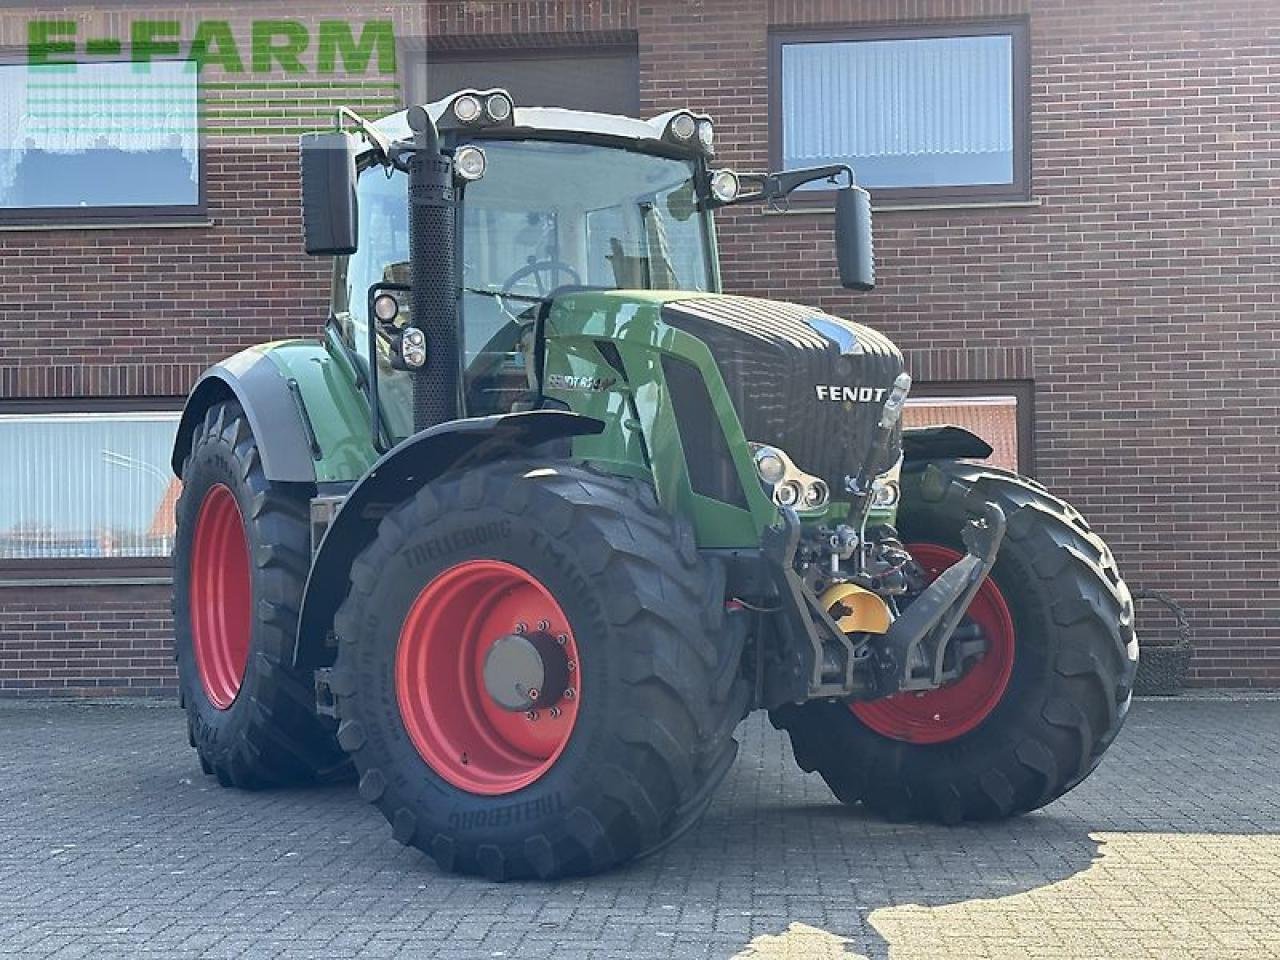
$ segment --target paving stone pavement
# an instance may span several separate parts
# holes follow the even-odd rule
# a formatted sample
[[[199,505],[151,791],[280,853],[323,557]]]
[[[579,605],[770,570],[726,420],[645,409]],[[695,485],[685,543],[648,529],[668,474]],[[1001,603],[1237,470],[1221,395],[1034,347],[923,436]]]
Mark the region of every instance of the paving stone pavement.
[[[224,790],[201,775],[176,707],[0,703],[0,956],[43,958],[421,957],[426,958],[729,958],[757,960],[849,958],[1280,958],[1280,700],[1137,702],[1121,737],[1095,775],[1067,797],[1040,812],[1001,824],[948,828],[889,824],[835,803],[820,780],[795,769],[786,741],[757,716],[743,724],[739,759],[702,824],[665,853],[603,876],[554,884],[495,884],[441,874],[426,857],[395,844],[383,819],[348,787],[251,793]]]

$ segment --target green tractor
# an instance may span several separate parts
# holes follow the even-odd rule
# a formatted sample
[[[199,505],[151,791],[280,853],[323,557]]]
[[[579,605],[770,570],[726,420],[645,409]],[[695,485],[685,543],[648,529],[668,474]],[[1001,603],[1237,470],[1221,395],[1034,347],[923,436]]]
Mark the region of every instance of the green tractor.
[[[736,755],[735,727],[754,708],[788,733],[800,768],[820,773],[840,800],[895,818],[954,822],[1011,816],[1049,803],[1089,775],[1124,721],[1137,657],[1131,599],[1107,547],[1078,513],[1032,480],[979,464],[991,447],[956,426],[904,429],[900,419],[910,384],[899,349],[875,330],[804,305],[722,294],[712,215],[727,204],[777,203],[808,183],[834,190],[836,263],[844,287],[873,287],[870,200],[844,165],[749,176],[715,167],[713,121],[684,109],[646,120],[549,108],[519,108],[504,90],[467,90],[373,123],[341,110],[335,131],[304,136],[300,150],[306,250],[334,258],[331,314],[322,336],[255,346],[213,367],[197,382],[183,413],[172,465],[182,480],[175,559],[176,655],[191,741],[206,773],[243,788],[354,777],[398,839],[427,853],[444,869],[501,879],[593,873],[663,847],[696,822]]]

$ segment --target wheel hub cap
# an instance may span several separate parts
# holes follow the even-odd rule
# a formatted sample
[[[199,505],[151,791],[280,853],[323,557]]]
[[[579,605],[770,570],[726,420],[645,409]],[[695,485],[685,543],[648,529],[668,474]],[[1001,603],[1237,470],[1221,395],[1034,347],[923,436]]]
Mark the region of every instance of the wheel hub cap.
[[[485,691],[504,710],[523,713],[535,708],[550,708],[560,702],[569,680],[568,659],[563,647],[548,633],[540,631],[531,634],[512,633],[502,636],[493,644],[485,658],[483,677]]]

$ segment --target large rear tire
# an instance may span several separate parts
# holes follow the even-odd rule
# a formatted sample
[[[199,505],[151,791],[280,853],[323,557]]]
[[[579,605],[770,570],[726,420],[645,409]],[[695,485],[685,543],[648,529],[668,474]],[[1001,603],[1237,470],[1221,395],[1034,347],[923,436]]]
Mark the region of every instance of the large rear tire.
[[[886,817],[954,822],[1004,817],[1038,808],[1073,788],[1095,768],[1122,725],[1129,705],[1138,652],[1130,594],[1117,571],[1110,551],[1079,513],[1028,478],[975,464],[941,461],[909,467],[904,473],[900,528],[903,541],[933,574],[964,553],[959,531],[990,500],[1000,505],[1008,520],[1007,533],[991,575],[968,612],[989,640],[986,657],[948,688],[854,705],[817,702],[775,711],[771,719],[789,732],[799,766],[820,774],[843,803],[862,803]]]
[[[333,727],[315,715],[313,683],[291,667],[292,646],[309,557],[308,488],[269,482],[263,473],[257,444],[242,409],[232,401],[213,405],[194,432],[190,453],[182,468],[183,490],[176,509],[177,528],[174,555],[175,656],[178,668],[180,701],[187,713],[190,744],[197,750],[202,768],[225,786],[252,788],[339,778],[350,768],[335,741]]]
[[[359,769],[361,795],[387,816],[395,838],[432,856],[443,869],[502,880],[596,872],[659,848],[697,821],[737,751],[732,732],[748,707],[749,687],[739,674],[743,637],[724,623],[724,572],[700,558],[688,525],[663,513],[648,485],[561,464],[497,463],[442,476],[390,513],[352,568],[352,588],[337,617],[339,652],[331,681],[341,722],[338,738]],[[569,690],[542,689],[529,709],[502,704],[510,685],[496,693],[487,665],[499,641],[510,650],[538,653],[544,674]]]

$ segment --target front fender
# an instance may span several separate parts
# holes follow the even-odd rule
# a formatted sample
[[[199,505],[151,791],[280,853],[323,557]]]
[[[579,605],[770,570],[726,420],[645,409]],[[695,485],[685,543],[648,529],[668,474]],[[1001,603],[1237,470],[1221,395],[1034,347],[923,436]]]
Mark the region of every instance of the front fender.
[[[174,475],[181,476],[183,464],[190,452],[194,429],[203,419],[208,408],[216,403],[234,399],[239,403],[258,442],[264,474],[270,481],[315,483],[315,462],[318,458],[310,425],[303,417],[299,396],[277,364],[263,351],[252,347],[209,368],[198,380],[188,398],[180,420],[171,460]]]
[[[405,440],[381,458],[352,489],[325,534],[313,560],[300,613],[293,662],[298,668],[324,666],[332,655],[324,643],[336,613],[347,592],[350,567],[360,552],[374,539],[380,519],[431,480],[450,470],[529,450],[547,441],[601,433],[605,426],[601,420],[568,411],[545,409],[452,421],[432,427]]]
[[[936,459],[984,459],[992,454],[993,448],[985,441],[970,431],[954,425],[939,425],[904,429],[902,440],[904,463],[923,462]]]

